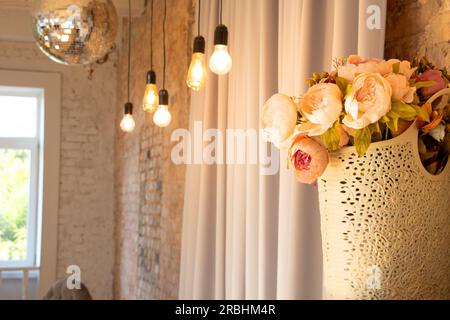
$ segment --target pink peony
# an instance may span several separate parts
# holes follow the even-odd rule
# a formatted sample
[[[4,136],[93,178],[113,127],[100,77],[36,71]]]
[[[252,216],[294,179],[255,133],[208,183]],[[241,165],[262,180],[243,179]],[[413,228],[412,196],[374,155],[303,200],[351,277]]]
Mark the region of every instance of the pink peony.
[[[329,158],[327,150],[323,146],[312,139],[302,134],[298,134],[294,139],[288,154],[290,160],[294,167],[294,172],[296,179],[302,183],[313,184],[324,172],[329,162]]]
[[[446,88],[447,85],[445,81],[442,76],[441,72],[438,70],[434,70],[430,69],[421,74],[417,77],[417,81],[433,81],[437,83],[434,86],[430,87],[422,88],[421,91],[424,96],[430,96],[439,91],[445,88]]]
[[[337,68],[338,76],[350,81],[353,81],[357,74],[366,73],[368,72],[373,73],[378,73],[384,76],[385,75],[392,72],[393,69],[392,64],[384,60],[373,58],[364,58],[354,55],[350,55],[347,60],[346,64]]]

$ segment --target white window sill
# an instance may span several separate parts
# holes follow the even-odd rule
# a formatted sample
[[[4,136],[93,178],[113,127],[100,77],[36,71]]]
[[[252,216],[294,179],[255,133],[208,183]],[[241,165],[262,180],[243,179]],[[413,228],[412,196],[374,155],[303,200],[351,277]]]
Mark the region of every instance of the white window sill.
[[[11,279],[12,280],[19,279],[23,279],[23,271],[2,271],[1,274],[1,276],[3,280],[7,280]],[[39,270],[30,270],[28,273],[29,280],[30,279],[37,279],[39,276]]]

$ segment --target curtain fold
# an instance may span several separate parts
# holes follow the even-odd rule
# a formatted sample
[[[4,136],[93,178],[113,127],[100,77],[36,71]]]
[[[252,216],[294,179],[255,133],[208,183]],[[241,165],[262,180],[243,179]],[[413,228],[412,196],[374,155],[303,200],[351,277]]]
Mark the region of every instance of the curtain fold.
[[[179,298],[184,299],[320,299],[322,290],[322,258],[317,187],[297,183],[291,171],[285,168],[286,151],[279,151],[280,169],[276,175],[261,175],[259,164],[222,164],[218,165],[196,164],[187,166],[185,206],[183,220],[182,250]],[[223,134],[223,141],[227,144],[225,129],[259,129],[259,113],[264,103],[273,93],[280,92],[297,96],[308,90],[305,81],[314,71],[330,70],[334,59],[356,53],[368,56],[383,57],[385,0],[223,0],[223,23],[229,27],[229,46],[234,65],[228,76],[218,77],[209,72],[206,87],[191,96],[190,131],[193,135],[201,127],[204,133],[208,128],[218,128]],[[218,0],[202,1],[201,30],[207,41],[207,58],[213,53],[214,28],[218,23]],[[370,30],[366,28],[367,6],[377,4],[383,14],[383,30]],[[192,148],[201,148],[212,142],[192,141]]]

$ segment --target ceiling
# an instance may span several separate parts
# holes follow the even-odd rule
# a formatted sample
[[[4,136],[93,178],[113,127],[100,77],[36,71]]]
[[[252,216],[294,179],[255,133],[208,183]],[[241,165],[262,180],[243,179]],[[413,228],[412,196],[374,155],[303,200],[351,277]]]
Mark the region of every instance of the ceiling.
[[[34,0],[0,0],[0,40],[15,41],[33,41],[30,25],[31,17],[29,11],[33,4]],[[112,0],[116,7],[119,16],[122,17],[128,16],[128,0]],[[143,13],[145,6],[145,0],[133,0],[132,17],[138,17]],[[119,28],[121,28],[121,18],[119,24]],[[119,45],[122,42],[118,41]],[[119,31],[118,36],[121,34]]]
[[[3,8],[12,9],[27,9],[31,7],[32,1],[33,0],[0,0],[0,8],[5,9]]]
[[[27,10],[32,7],[33,0],[0,0],[0,10],[5,9],[14,9]],[[128,0],[112,0],[116,7],[119,15],[123,16],[128,15]],[[145,0],[133,0],[132,16],[139,16],[143,12],[145,4]]]

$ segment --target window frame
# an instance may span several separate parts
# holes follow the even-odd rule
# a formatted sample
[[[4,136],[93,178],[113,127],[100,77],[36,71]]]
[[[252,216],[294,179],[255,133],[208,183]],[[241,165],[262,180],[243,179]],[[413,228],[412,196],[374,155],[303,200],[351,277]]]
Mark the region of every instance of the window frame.
[[[38,295],[42,297],[57,278],[57,253],[58,225],[60,162],[61,106],[61,88],[62,78],[60,73],[4,69],[0,68],[0,86],[7,87],[13,87],[18,90],[22,89],[26,91],[30,89],[34,89],[41,94],[39,121],[41,125],[39,129],[40,144],[39,151],[39,193],[38,197],[37,246],[39,250],[36,254],[36,266],[39,266],[39,276]]]
[[[20,260],[0,260],[0,267],[10,268],[31,267],[37,266],[36,254],[39,248],[37,238],[38,224],[37,226],[39,212],[38,207],[39,184],[38,181],[40,176],[39,169],[39,146],[41,138],[39,134],[40,130],[40,117],[42,102],[43,91],[38,89],[11,87],[0,86],[0,96],[21,97],[31,97],[36,99],[36,131],[34,137],[0,137],[0,149],[30,150],[30,165],[28,206],[26,222],[27,231],[26,242],[26,248],[27,258]]]

